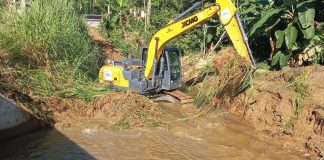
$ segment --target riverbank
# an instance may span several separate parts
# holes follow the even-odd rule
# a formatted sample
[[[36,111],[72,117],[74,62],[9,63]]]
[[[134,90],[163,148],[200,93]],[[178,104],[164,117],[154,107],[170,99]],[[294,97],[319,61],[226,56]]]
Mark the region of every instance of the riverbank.
[[[224,94],[220,100],[218,96],[213,99],[214,110],[207,111],[194,109],[189,112],[182,111],[184,107],[178,107],[179,111],[185,113],[178,117],[171,116],[162,109],[154,102],[143,96],[130,92],[112,92],[98,97],[91,101],[87,101],[74,97],[69,98],[55,97],[41,97],[33,95],[27,95],[2,86],[1,91],[22,105],[25,105],[32,110],[35,116],[42,118],[48,122],[53,124],[53,127],[59,130],[63,130],[82,126],[85,129],[91,129],[88,131],[109,131],[142,128],[160,128],[164,130],[172,130],[179,127],[177,121],[188,121],[192,122],[196,119],[204,119],[207,114],[226,110],[232,113],[236,114],[250,122],[257,130],[271,137],[276,141],[285,142],[284,147],[289,148],[303,148],[312,154],[306,156],[310,158],[323,157],[323,111],[324,113],[323,104],[324,90],[321,83],[324,79],[324,67],[319,65],[314,66],[297,68],[286,68],[281,71],[277,71],[257,70],[253,75],[252,84],[248,90],[236,96],[228,97],[229,94]],[[221,72],[222,68],[226,68],[227,59],[231,59],[228,54],[233,53],[233,49],[227,49],[221,51],[216,56],[210,55],[206,58],[202,58],[198,56],[190,57],[186,57],[183,59],[186,83],[191,91],[199,90],[204,86],[204,82],[208,81],[212,78],[217,78]],[[7,80],[11,76],[7,75],[9,77],[1,77]],[[209,83],[210,86],[218,84]],[[198,94],[203,93],[202,89]],[[206,61],[207,58],[212,61]]]
[[[236,114],[249,121],[258,130],[278,139],[286,139],[287,145],[291,145],[303,147],[309,151],[311,159],[319,157],[323,157],[324,149],[324,92],[324,87],[322,83],[324,79],[324,66],[318,65],[310,66],[306,67],[292,68],[287,67],[280,71],[271,71],[259,69],[254,72],[253,75],[242,75],[237,72],[241,69],[240,64],[236,65],[231,61],[227,60],[234,58],[235,50],[226,48],[207,60],[203,60],[198,57],[185,57],[188,59],[202,65],[190,65],[190,62],[185,61],[184,66],[189,66],[191,74],[198,76],[187,78],[191,82],[198,82],[191,87],[201,90],[200,94],[204,101],[208,101],[203,108],[225,109],[232,113]],[[236,90],[241,86],[250,88],[244,92],[236,94]],[[204,75],[200,73],[211,73],[208,75]],[[242,85],[242,81],[247,81]],[[210,71],[210,65],[213,67]]]
[[[320,157],[324,157],[324,88],[323,84],[324,76],[324,67],[317,65],[313,66],[300,68],[287,68],[277,72],[264,72],[260,71],[255,74],[254,85],[254,95],[246,109],[239,106],[234,106],[230,107],[230,110],[239,114],[251,121],[256,128],[273,136],[285,137],[290,138],[297,145],[303,146],[313,154]]]
[[[305,159],[304,152],[301,147],[297,148],[281,145],[286,142],[282,140],[273,141],[272,137],[256,130],[249,122],[243,120],[239,117],[224,111],[216,112],[203,116],[191,118],[193,113],[197,111],[196,107],[191,104],[184,105],[165,103],[159,103],[158,107],[165,116],[163,119],[170,121],[171,129],[167,130],[159,127],[145,127],[120,130],[114,130],[99,128],[105,123],[99,124],[93,121],[88,120],[86,125],[74,126],[58,129],[44,130],[4,143],[0,143],[0,158],[9,159],[32,159],[36,157],[42,159],[46,159],[56,157],[60,159],[68,159],[72,158],[83,159],[185,159],[224,159],[243,160],[253,159],[268,160],[293,159]]]

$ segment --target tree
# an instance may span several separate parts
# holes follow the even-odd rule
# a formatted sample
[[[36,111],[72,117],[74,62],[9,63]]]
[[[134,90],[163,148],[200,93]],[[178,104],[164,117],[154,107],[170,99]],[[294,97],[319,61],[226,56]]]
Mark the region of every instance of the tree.
[[[146,21],[147,19],[147,25],[150,25],[150,21],[151,9],[152,5],[151,0],[148,0],[147,7],[147,16]]]
[[[26,6],[26,0],[21,0],[20,5],[21,9],[24,10],[25,10]]]

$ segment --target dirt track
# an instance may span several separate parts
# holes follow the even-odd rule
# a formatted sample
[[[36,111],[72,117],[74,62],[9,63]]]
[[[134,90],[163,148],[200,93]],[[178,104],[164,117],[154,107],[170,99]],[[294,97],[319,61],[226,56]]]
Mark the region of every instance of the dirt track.
[[[89,30],[89,34],[92,39],[101,49],[104,53],[104,64],[111,64],[111,61],[114,60],[121,60],[125,59],[122,55],[118,49],[113,46],[104,38],[100,35],[99,31],[93,28],[92,28],[90,29]]]

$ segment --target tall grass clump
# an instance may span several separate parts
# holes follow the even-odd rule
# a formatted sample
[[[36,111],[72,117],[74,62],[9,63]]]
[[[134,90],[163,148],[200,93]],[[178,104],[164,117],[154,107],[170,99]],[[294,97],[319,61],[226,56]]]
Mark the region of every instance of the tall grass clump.
[[[244,61],[238,61],[235,59],[230,59],[225,65],[224,67],[218,70],[218,74],[215,74],[206,78],[202,83],[202,85],[196,98],[196,103],[203,108],[207,112],[216,108],[219,109],[226,108],[228,109],[236,105],[244,105],[244,98],[243,93],[252,87],[252,83],[253,77],[252,73],[253,71],[249,65],[244,64]]]
[[[6,55],[1,56],[6,57],[3,65],[7,68],[13,68],[14,78],[12,83],[20,90],[26,93],[43,96],[56,96],[77,95],[78,97],[78,91],[91,90],[97,90],[89,88],[96,76],[98,67],[96,62],[97,48],[92,46],[87,33],[87,29],[82,17],[76,13],[72,0],[33,0],[27,10],[23,11],[18,11],[11,9],[1,9],[0,20],[0,48],[5,50]],[[82,97],[88,98],[87,94],[79,94]]]

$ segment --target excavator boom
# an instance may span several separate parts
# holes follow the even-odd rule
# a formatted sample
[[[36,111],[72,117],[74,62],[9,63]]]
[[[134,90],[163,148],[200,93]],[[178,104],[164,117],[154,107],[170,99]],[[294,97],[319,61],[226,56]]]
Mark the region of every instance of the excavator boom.
[[[238,16],[236,7],[231,0],[215,0],[215,4],[202,10],[202,11],[189,15],[195,8],[200,5],[203,1],[198,2],[187,10],[169,22],[167,26],[159,30],[152,38],[148,47],[142,47],[141,50],[140,58],[134,58],[121,61],[114,61],[112,65],[103,66],[99,72],[99,79],[100,83],[112,84],[116,90],[124,90],[131,89],[136,91],[139,93],[154,96],[163,93],[170,97],[174,97],[182,102],[189,102],[193,100],[189,96],[176,90],[182,86],[182,70],[179,49],[172,47],[167,47],[168,42],[186,32],[197,27],[213,17],[219,16],[221,24],[222,23],[239,55],[246,59],[249,63],[254,64],[252,56],[244,30]]]
[[[154,62],[160,60],[164,48],[168,42],[191,29],[192,29],[205,22],[214,16],[218,15],[222,24],[225,28],[237,51],[239,55],[246,59],[246,60],[252,64],[254,64],[254,62],[243,27],[242,26],[237,13],[237,9],[231,0],[216,0],[215,5],[207,8],[202,11],[193,14],[185,18],[179,19],[177,18],[169,23],[167,26],[159,30],[152,38],[150,42],[148,50],[148,54],[146,62],[145,74],[144,74],[146,78],[151,78],[153,72]]]

